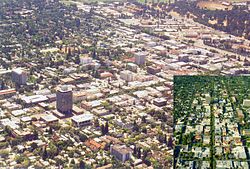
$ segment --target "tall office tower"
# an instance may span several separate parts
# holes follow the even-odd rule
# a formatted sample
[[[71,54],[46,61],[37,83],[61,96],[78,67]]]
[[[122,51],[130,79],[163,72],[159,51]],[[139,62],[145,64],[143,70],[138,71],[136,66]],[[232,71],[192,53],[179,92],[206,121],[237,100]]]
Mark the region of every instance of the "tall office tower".
[[[148,55],[144,52],[137,52],[139,53],[135,53],[135,63],[138,65],[144,65],[146,60],[146,55]]]
[[[26,72],[26,71],[23,70],[23,69],[17,68],[19,69],[14,69],[12,72],[12,81],[18,85],[25,85],[27,82],[28,76]]]
[[[64,114],[68,115],[72,113],[73,103],[73,94],[72,90],[67,87],[69,86],[63,86],[57,91],[56,96],[56,106],[58,111]]]

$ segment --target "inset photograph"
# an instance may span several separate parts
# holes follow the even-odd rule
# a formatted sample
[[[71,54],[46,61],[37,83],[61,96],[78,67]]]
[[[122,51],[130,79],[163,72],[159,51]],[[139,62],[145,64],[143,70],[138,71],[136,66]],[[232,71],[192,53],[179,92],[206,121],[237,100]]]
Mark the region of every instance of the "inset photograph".
[[[250,167],[249,155],[250,145],[250,77],[244,76],[174,76],[174,138],[175,142],[174,155],[174,168],[200,168],[204,169],[223,168],[235,168],[246,169]]]

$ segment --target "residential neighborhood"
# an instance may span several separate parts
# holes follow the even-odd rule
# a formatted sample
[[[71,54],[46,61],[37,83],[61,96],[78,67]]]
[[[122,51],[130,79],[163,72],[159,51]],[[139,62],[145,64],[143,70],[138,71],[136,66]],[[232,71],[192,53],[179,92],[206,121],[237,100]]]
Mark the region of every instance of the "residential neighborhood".
[[[249,121],[249,96],[248,92],[250,83],[249,77],[211,76],[193,76],[189,77],[185,76],[179,76],[174,79],[175,85],[174,92],[175,94],[174,105],[174,136],[176,143],[174,150],[174,162],[175,168],[242,168],[249,168]]]

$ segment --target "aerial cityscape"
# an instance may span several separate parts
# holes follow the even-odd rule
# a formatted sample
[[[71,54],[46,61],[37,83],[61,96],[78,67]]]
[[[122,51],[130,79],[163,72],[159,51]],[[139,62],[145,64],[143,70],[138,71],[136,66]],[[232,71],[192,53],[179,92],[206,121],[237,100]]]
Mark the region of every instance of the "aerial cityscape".
[[[247,0],[223,1],[125,0],[0,0],[0,168],[96,168],[100,169],[123,168],[146,168],[150,169],[187,168],[250,168],[249,143],[248,109],[250,105],[250,99],[248,95],[250,64],[250,4]]]

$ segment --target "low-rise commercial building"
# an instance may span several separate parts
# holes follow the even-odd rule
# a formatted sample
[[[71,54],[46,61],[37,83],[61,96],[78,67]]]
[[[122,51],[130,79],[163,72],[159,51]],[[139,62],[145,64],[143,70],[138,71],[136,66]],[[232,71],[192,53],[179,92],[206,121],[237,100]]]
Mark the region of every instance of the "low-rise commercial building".
[[[130,159],[132,154],[132,150],[124,145],[112,145],[110,149],[111,155],[113,155],[119,160],[123,162],[124,162]]]
[[[92,124],[93,116],[92,114],[80,114],[82,115],[73,116],[71,119],[74,126],[81,127],[88,125],[91,125]]]

